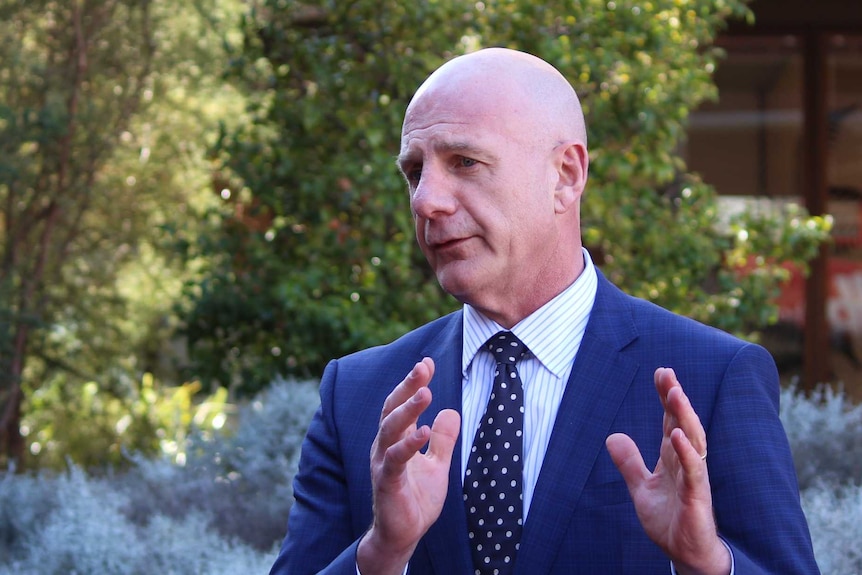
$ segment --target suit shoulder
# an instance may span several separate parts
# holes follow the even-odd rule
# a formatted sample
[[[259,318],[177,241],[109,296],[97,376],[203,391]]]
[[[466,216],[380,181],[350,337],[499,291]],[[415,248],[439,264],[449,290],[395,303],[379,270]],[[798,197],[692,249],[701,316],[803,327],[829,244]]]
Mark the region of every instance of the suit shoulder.
[[[661,341],[663,345],[681,345],[688,349],[695,347],[707,348],[714,352],[724,350],[729,353],[734,353],[747,346],[759,347],[732,334],[694,319],[671,311],[647,300],[627,294],[606,280],[603,287],[601,299],[602,307],[612,311],[599,313],[617,316],[612,320],[618,324],[630,322],[633,330],[641,341],[655,342]]]
[[[461,335],[462,323],[462,312],[459,310],[441,317],[406,333],[391,342],[358,351],[343,357],[338,360],[341,365],[349,365],[355,362],[364,363],[371,362],[390,361],[386,358],[407,358],[411,365],[420,359],[423,352],[436,341],[446,341],[451,335]]]

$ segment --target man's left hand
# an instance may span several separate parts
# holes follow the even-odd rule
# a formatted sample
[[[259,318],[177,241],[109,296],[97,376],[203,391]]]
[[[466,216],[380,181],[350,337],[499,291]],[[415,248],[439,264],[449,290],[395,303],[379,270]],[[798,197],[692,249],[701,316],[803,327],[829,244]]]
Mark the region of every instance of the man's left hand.
[[[634,503],[638,517],[648,536],[669,556],[680,575],[697,574],[729,575],[732,563],[728,549],[718,537],[713,514],[711,493],[706,461],[707,447],[705,430],[671,368],[657,368],[654,377],[655,385],[664,408],[663,435],[659,459],[653,472],[649,471],[636,444],[625,434],[617,433],[607,437],[606,444],[612,459],[625,480]]]

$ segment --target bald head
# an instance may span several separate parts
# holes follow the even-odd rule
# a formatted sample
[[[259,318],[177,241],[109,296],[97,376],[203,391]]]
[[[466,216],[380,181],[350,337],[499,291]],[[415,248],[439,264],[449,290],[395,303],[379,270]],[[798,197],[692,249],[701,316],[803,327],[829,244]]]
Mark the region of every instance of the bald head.
[[[418,243],[445,290],[505,327],[511,327],[570,286],[583,269],[580,233],[580,199],[587,181],[588,161],[583,115],[574,89],[554,67],[532,55],[495,47],[455,58],[435,71],[418,90],[405,113],[398,164],[408,184]]]
[[[541,59],[523,52],[502,48],[488,48],[452,59],[432,73],[416,92],[407,112],[407,118],[415,104],[428,99],[446,99],[440,96],[455,93],[475,98],[489,106],[498,106],[500,114],[512,114],[531,121],[537,137],[541,136],[557,142],[571,140],[587,145],[587,138],[584,118],[577,94],[563,75],[553,66]]]

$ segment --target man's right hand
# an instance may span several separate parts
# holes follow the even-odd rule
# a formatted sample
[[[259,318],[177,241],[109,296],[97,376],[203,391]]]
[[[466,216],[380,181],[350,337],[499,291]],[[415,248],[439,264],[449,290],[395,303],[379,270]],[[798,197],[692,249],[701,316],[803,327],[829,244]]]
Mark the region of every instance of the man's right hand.
[[[357,566],[362,574],[389,575],[401,575],[419,540],[440,515],[448,491],[448,476],[452,455],[460,429],[460,416],[455,410],[445,409],[438,414],[431,428],[426,425],[417,428],[418,417],[431,404],[431,392],[427,387],[434,373],[433,359],[423,358],[396,387],[384,402],[377,435],[371,449],[371,476],[373,488],[374,519],[371,527],[360,543],[357,552]],[[419,451],[427,443],[428,447],[425,453]]]

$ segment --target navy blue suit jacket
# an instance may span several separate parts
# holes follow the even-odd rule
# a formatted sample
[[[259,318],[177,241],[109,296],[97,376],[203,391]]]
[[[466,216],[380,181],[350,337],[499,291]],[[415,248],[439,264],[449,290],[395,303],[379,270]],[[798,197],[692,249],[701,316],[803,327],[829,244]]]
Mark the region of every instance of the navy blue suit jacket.
[[[778,416],[779,385],[774,361],[764,349],[622,293],[600,274],[596,301],[561,404],[524,528],[515,573],[524,575],[569,574],[670,574],[670,560],[644,533],[623,480],[604,445],[607,435],[621,431],[635,439],[650,469],[657,462],[662,434],[662,408],[652,380],[658,366],[673,367],[706,430],[709,454],[707,460],[718,532],[733,549],[737,574],[819,574],[802,510],[789,446]],[[419,422],[428,425],[442,408],[461,408],[462,313],[456,312],[426,325],[385,346],[365,350],[329,363],[321,382],[321,406],[309,428],[294,484],[295,500],[288,522],[288,533],[271,574],[280,575],[322,572],[355,575],[356,544],[372,522],[372,489],[368,458],[385,397],[423,356],[433,357],[437,368],[432,382],[433,402]],[[449,477],[448,495],[442,513],[420,542],[410,562],[409,575],[461,575],[472,570],[462,498],[460,444],[455,447]]]

